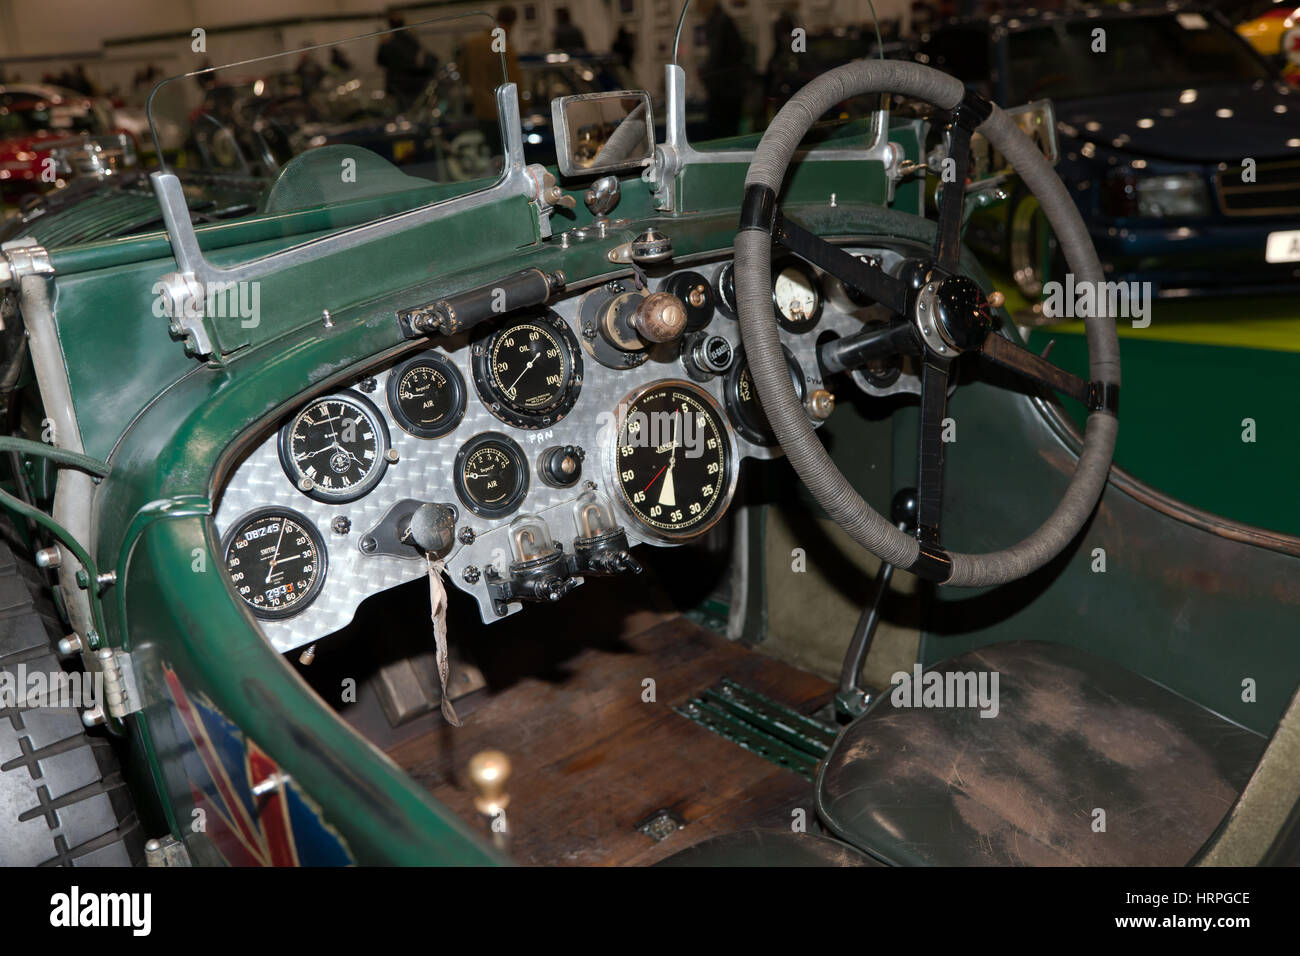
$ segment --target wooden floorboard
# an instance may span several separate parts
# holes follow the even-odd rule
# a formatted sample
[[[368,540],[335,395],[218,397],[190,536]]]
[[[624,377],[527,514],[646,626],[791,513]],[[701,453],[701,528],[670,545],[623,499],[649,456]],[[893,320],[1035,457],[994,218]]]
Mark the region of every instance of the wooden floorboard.
[[[830,683],[727,640],[685,619],[643,612],[636,626],[623,620],[609,637],[593,637],[589,625],[567,634],[564,615],[553,613],[533,622],[533,631],[495,641],[484,669],[491,688],[462,702],[463,727],[438,726],[391,746],[389,755],[451,809],[478,825],[464,771],[471,756],[486,747],[504,751],[513,762],[509,814],[512,858],[523,864],[613,865],[651,863],[710,836],[756,826],[789,827],[793,809],[802,808],[814,819],[810,783],[679,716],[671,708],[727,676],[808,714],[830,700]],[[685,828],[657,844],[634,827],[658,809],[672,809],[686,822]],[[643,701],[645,680],[654,680],[655,701]],[[512,663],[495,667],[501,657]]]

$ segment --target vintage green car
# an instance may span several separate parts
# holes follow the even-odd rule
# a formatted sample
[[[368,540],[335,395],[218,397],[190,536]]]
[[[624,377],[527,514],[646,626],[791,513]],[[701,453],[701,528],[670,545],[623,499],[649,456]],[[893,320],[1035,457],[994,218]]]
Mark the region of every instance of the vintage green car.
[[[1112,466],[1121,402],[1116,302],[1065,187],[1015,121],[949,76],[917,63],[862,60],[829,71],[792,96],[762,137],[702,145],[685,139],[686,73],[666,64],[662,143],[648,94],[620,90],[555,100],[556,167],[526,164],[516,87],[493,81],[502,149],[491,181],[438,184],[349,145],[309,149],[285,164],[251,211],[204,222],[170,167],[150,177],[163,227],[89,241],[9,240],[0,257],[7,521],[0,562],[0,862],[13,865],[666,864],[688,865],[1251,864],[1300,861],[1300,539],[1190,506]],[[923,217],[926,177],[961,185],[976,129],[1036,194],[1069,263],[1080,375],[1030,351],[978,261],[960,244],[965,190],[942,188],[937,223]],[[922,160],[927,124],[887,113],[812,131],[818,118],[849,98],[881,92],[932,103],[946,129],[942,163]],[[170,81],[196,91],[261,80],[276,64],[264,63]],[[486,49],[493,23],[471,17],[437,23]],[[1290,438],[1245,427],[1239,455]],[[1184,387],[1231,394],[1247,371]],[[574,164],[591,127],[614,131]],[[218,109],[213,143],[241,133]]]

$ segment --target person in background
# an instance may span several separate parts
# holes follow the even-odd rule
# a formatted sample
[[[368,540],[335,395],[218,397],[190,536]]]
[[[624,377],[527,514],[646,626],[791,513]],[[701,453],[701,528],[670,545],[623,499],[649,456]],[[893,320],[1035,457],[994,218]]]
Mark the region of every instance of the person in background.
[[[397,32],[390,33],[380,45],[376,54],[376,62],[385,72],[385,90],[400,111],[409,108],[425,88],[436,66],[436,61],[429,63],[430,59],[412,32],[401,29],[406,23],[400,15],[393,14],[388,17],[388,28]]]
[[[618,59],[624,70],[632,70],[636,49],[635,36],[627,29],[626,25],[620,24],[610,50]]]
[[[765,129],[773,115],[794,91],[799,72],[799,54],[792,51],[793,33],[798,25],[793,12],[788,7],[779,13],[772,27],[773,50],[766,66],[763,85],[764,95],[757,112],[756,121],[758,129]]]
[[[707,56],[700,69],[700,75],[707,94],[707,117],[712,135],[719,138],[738,134],[745,93],[749,78],[749,71],[745,63],[747,52],[744,42],[734,21],[726,12],[718,0],[700,0],[699,11],[705,20],[705,41]]]
[[[486,30],[465,40],[461,53],[464,77],[472,98],[474,115],[490,144],[499,142],[498,122],[495,90],[502,82],[502,54],[493,50],[493,30]],[[507,4],[497,10],[496,19],[498,27],[504,31],[506,75],[509,81],[517,84],[521,81],[517,55],[510,37],[510,31],[517,18],[516,10]]]
[[[583,51],[587,49],[585,38],[580,28],[572,22],[570,11],[567,7],[560,7],[555,10],[556,23],[554,34],[553,44],[556,49],[567,51]]]

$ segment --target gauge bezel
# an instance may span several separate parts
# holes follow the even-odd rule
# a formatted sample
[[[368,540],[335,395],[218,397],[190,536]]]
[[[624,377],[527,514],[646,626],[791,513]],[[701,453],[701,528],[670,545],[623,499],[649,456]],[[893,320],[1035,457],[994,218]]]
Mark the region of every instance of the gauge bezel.
[[[615,425],[611,440],[607,440],[603,456],[608,481],[620,510],[631,523],[633,535],[644,540],[678,543],[694,539],[710,531],[729,510],[738,483],[741,458],[736,433],[725,410],[715,397],[699,385],[683,379],[661,379],[638,387],[625,395],[615,409]],[[686,531],[672,532],[649,525],[635,512],[619,477],[618,459],[628,411],[648,393],[667,388],[676,388],[688,391],[712,411],[725,439],[728,473],[720,500],[713,515],[705,522]]]
[[[483,335],[472,346],[472,368],[475,387],[483,404],[493,416],[505,423],[522,429],[535,430],[550,427],[561,421],[572,409],[580,394],[583,381],[583,360],[577,339],[564,318],[551,308],[514,315],[509,321]],[[491,357],[496,340],[519,325],[540,324],[555,332],[560,347],[568,352],[568,379],[557,392],[556,399],[544,408],[522,411],[503,395],[491,370]]]
[[[724,290],[724,285],[727,276],[731,275],[732,298],[735,294],[734,283],[734,259],[729,259],[718,268],[713,277],[713,290],[715,294],[715,304],[717,311],[725,317],[734,320],[738,318],[734,303],[728,302]]]
[[[239,604],[244,607],[256,618],[266,620],[283,620],[304,612],[316,599],[323,589],[329,571],[329,557],[325,539],[314,522],[300,511],[284,506],[273,505],[255,509],[240,516],[232,523],[221,543],[221,555],[223,575]],[[305,594],[287,608],[271,609],[256,607],[240,595],[234,582],[230,580],[228,563],[229,551],[235,540],[239,531],[252,521],[269,516],[288,518],[300,527],[312,541],[317,551],[319,568],[315,580]]]
[[[491,519],[501,518],[510,515],[521,506],[528,493],[531,484],[530,463],[522,447],[508,435],[494,430],[477,434],[466,441],[457,452],[453,468],[453,484],[457,496],[469,511],[479,517]],[[500,445],[515,460],[520,478],[517,486],[504,503],[497,505],[484,505],[477,501],[466,486],[463,472],[466,461],[474,452],[489,444]]]
[[[359,392],[352,389],[343,389],[318,396],[303,404],[281,428],[277,444],[283,472],[298,492],[314,500],[329,504],[347,503],[365,496],[382,480],[389,464],[388,453],[392,446],[386,418],[375,404]],[[292,453],[292,434],[296,423],[307,410],[323,402],[332,400],[348,402],[356,405],[371,418],[376,428],[377,443],[375,467],[365,479],[344,492],[327,492],[314,482],[311,490],[304,490],[299,483],[305,476],[298,467]]]
[[[773,447],[778,445],[778,440],[770,428],[765,432],[747,418],[741,409],[744,401],[739,397],[740,380],[747,365],[747,358],[743,345],[735,347],[731,369],[726,374],[724,382],[724,404],[730,421],[738,433],[747,440],[762,447]],[[797,393],[801,403],[806,399],[807,385],[805,374],[801,365],[788,347],[783,344],[782,348],[793,378],[796,373],[798,378]]]
[[[824,312],[826,297],[820,278],[815,270],[802,260],[788,254],[777,257],[773,262],[771,268],[771,300],[775,316],[781,328],[793,334],[803,335],[811,331],[819,324]],[[794,323],[783,314],[777,303],[776,294],[776,282],[781,273],[792,268],[802,272],[817,297],[817,304],[812,316],[804,323]]]
[[[426,350],[404,361],[389,371],[385,391],[389,412],[398,426],[411,435],[424,439],[433,439],[442,437],[454,430],[462,421],[467,410],[468,393],[464,377],[452,360],[442,352],[435,350]],[[432,427],[416,425],[402,408],[399,398],[400,381],[412,370],[419,366],[434,367],[446,377],[452,394],[453,412],[442,425]]]

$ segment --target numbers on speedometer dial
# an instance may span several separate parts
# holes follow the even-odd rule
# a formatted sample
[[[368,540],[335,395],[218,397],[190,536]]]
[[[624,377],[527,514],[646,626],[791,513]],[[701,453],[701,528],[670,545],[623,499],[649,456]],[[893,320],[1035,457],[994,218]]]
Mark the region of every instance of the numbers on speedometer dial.
[[[715,400],[700,388],[683,381],[665,381],[652,384],[627,396],[618,408],[616,440],[612,447],[612,467],[621,505],[648,535],[667,540],[683,540],[704,533],[724,514],[734,490],[736,474],[734,439]]]
[[[552,311],[511,321],[473,346],[473,367],[475,384],[484,403],[497,418],[516,427],[535,429],[552,425],[564,417],[577,399],[582,384],[582,361],[575,338],[564,319]]]
[[[324,582],[326,570],[326,550],[318,531],[306,517],[289,509],[268,508],[252,512],[239,520],[227,538],[223,551],[227,575],[233,587],[255,616],[268,619],[287,617],[304,610],[318,594]]]
[[[279,446],[281,462],[287,476],[305,494],[317,500],[333,503],[352,501],[366,494],[380,481],[388,464],[390,437],[385,420],[369,401],[356,392],[345,391],[318,399],[300,411],[281,431]]]

